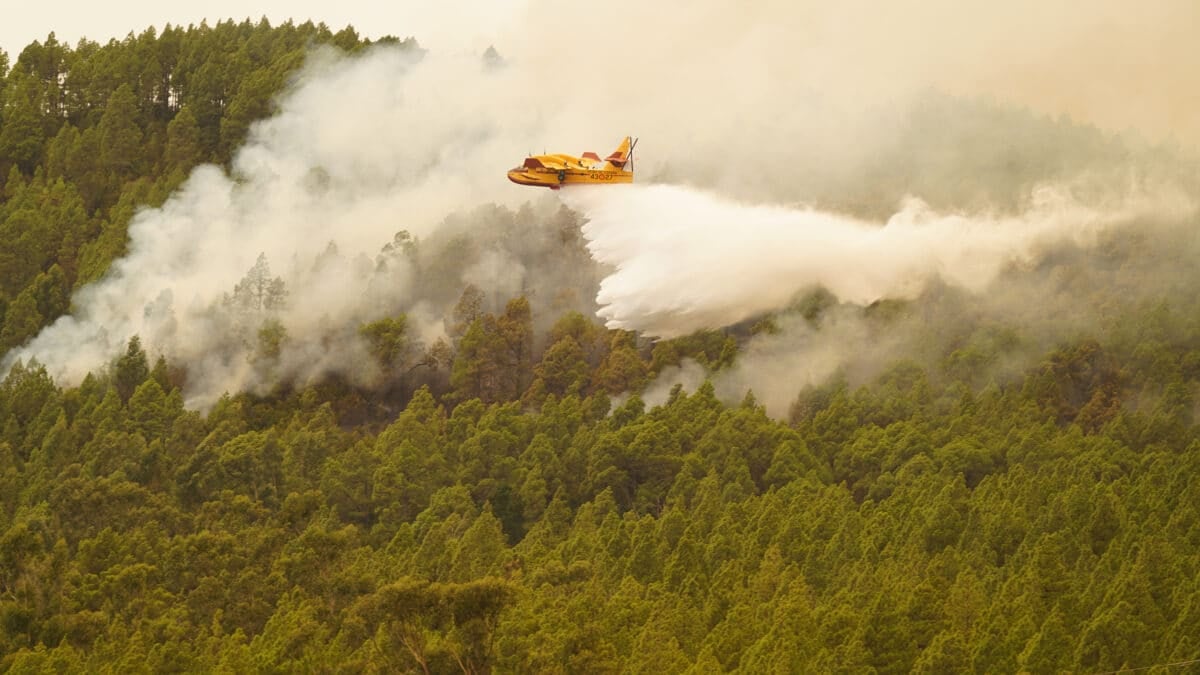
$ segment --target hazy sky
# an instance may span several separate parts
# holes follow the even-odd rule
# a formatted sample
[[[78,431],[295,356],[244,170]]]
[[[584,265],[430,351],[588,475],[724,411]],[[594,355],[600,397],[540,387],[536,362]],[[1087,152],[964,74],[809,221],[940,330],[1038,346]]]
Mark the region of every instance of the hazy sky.
[[[59,40],[74,45],[82,35],[99,42],[170,23],[180,25],[267,16],[274,26],[286,20],[323,22],[335,30],[351,24],[366,38],[414,36],[427,49],[481,51],[493,43],[505,57],[520,52],[539,60],[547,49],[575,51],[588,44],[589,68],[602,61],[595,54],[627,51],[659,60],[663,43],[702,56],[707,39],[722,43],[733,35],[756,42],[773,31],[787,34],[793,49],[762,67],[794,79],[789,70],[825,69],[828,76],[809,83],[817,91],[857,85],[877,92],[927,86],[1027,107],[1052,115],[1064,114],[1115,131],[1136,129],[1152,141],[1172,139],[1200,148],[1200,6],[1198,0],[1089,0],[1009,0],[1004,3],[948,0],[883,3],[873,0],[759,0],[752,4],[690,2],[684,5],[616,0],[596,3],[513,0],[321,0],[143,0],[40,2],[0,1],[0,46],[13,62],[24,46],[54,31]],[[687,27],[714,12],[726,22],[718,33],[696,41]],[[736,77],[760,77],[762,72],[741,71]]]
[[[256,20],[265,15],[274,26],[290,18],[299,23],[308,20],[325,23],[336,30],[351,24],[365,37],[376,38],[384,35],[415,36],[423,46],[485,48],[495,34],[502,31],[519,15],[523,0],[396,0],[387,3],[370,0],[339,0],[335,2],[312,0],[187,0],[119,0],[108,2],[69,0],[65,2],[21,2],[17,11],[10,8],[18,0],[0,0],[0,47],[14,60],[23,48],[34,40],[43,40],[52,30],[60,41],[73,45],[82,37],[103,43],[112,38],[121,39],[130,32],[137,33],[152,25],[159,29],[166,23],[185,26],[206,19],[211,23],[227,18]]]

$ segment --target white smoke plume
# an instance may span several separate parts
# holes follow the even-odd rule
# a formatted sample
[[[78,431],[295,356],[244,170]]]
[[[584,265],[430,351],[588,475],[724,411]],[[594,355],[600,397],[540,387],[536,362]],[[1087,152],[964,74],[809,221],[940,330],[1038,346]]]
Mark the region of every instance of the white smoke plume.
[[[911,200],[885,223],[873,223],[817,210],[741,204],[701,191],[665,185],[564,190],[562,200],[588,216],[583,230],[594,258],[617,269],[601,283],[598,300],[609,327],[639,331],[650,336],[671,338],[698,330],[725,326],[786,306],[797,293],[821,285],[842,301],[865,304],[886,298],[911,298],[935,277],[973,291],[983,291],[1004,265],[1028,259],[1036,246],[1068,240],[1086,244],[1105,228],[1161,207],[1157,200],[1141,200],[1100,209],[1080,204],[1067,194],[1047,188],[1037,191],[1028,210],[1014,216],[937,214],[919,200]]]
[[[1036,189],[1025,207],[1015,214],[940,214],[914,198],[885,222],[872,222],[814,209],[746,204],[693,189],[667,185],[633,186],[562,190],[562,200],[587,216],[582,228],[593,256],[615,270],[600,283],[598,313],[610,326],[668,339],[772,314],[774,330],[753,337],[742,348],[735,367],[712,377],[719,397],[735,403],[750,389],[773,416],[785,417],[800,388],[820,384],[836,372],[849,373],[857,383],[875,376],[898,358],[922,358],[982,326],[1006,325],[1029,334],[1020,354],[1008,354],[1014,363],[990,363],[977,377],[1017,372],[1060,338],[1077,332],[1092,335],[1104,322],[1086,295],[1104,295],[1115,285],[1111,279],[1095,278],[1095,288],[1063,288],[1062,280],[1033,270],[1047,254],[1066,249],[1082,252],[1069,266],[1075,275],[1100,277],[1092,268],[1106,262],[1092,260],[1090,251],[1128,232],[1172,241],[1194,228],[1195,198],[1172,188],[1141,188],[1084,204],[1065,187]],[[1175,275],[1174,292],[1186,291],[1196,275],[1180,275],[1177,264],[1155,265],[1171,259],[1157,251],[1125,269],[1122,302],[1131,304],[1145,297],[1165,298],[1172,292],[1159,281]],[[924,300],[924,317],[904,316],[873,322],[864,308],[882,300],[912,300],[931,290],[952,289],[950,301]],[[689,362],[664,370],[643,397],[648,403],[661,403],[675,384],[691,391],[706,378],[699,364]],[[797,302],[818,288],[836,305],[816,324],[793,310]],[[956,293],[969,297],[973,311],[966,316],[954,314]],[[1185,236],[1182,250],[1195,250],[1196,240]]]
[[[276,116],[256,125],[235,160],[231,176],[212,166],[200,166],[161,208],[140,211],[129,226],[129,253],[115,262],[105,278],[81,290],[72,301],[77,311],[59,320],[5,360],[37,358],[61,379],[72,383],[120,352],[131,335],[140,334],[149,351],[189,365],[189,402],[203,407],[221,393],[267,386],[282,375],[303,381],[333,371],[363,383],[374,375],[356,331],[358,323],[390,315],[416,301],[402,256],[389,261],[385,274],[376,268],[376,257],[397,231],[407,230],[417,237],[428,235],[453,208],[496,193],[495,167],[477,168],[463,156],[488,145],[491,123],[486,116],[443,120],[438,110],[464,102],[438,100],[438,81],[475,78],[484,98],[488,83],[476,58],[425,59],[418,66],[410,53],[382,48],[362,60],[316,54]],[[259,312],[240,322],[226,299],[261,256],[286,287],[287,299],[271,316],[280,322],[289,336],[270,374],[252,364],[259,326],[269,315]],[[487,282],[499,284],[522,270],[493,265]],[[437,337],[436,323],[415,327],[427,337]]]

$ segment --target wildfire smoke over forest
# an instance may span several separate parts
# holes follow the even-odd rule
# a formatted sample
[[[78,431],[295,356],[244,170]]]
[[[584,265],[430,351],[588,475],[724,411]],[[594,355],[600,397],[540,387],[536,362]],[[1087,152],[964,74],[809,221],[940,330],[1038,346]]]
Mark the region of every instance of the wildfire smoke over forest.
[[[745,13],[718,3],[699,3],[684,16],[664,7],[620,7],[590,19],[594,35],[620,35],[624,49],[581,47],[575,8],[533,9],[517,35],[497,36],[498,60],[471,53],[423,53],[384,44],[350,58],[317,51],[278,102],[276,114],[254,125],[228,171],[202,165],[161,208],[142,210],[130,224],[128,250],[103,279],[76,294],[73,311],[4,360],[36,358],[68,382],[112,358],[137,333],[149,350],[188,365],[189,400],[203,407],[228,390],[265,390],[282,380],[305,382],[332,372],[364,385],[376,378],[357,327],[402,312],[423,345],[444,338],[447,312],[468,282],[499,303],[522,292],[534,296],[536,310],[596,309],[609,324],[665,338],[778,313],[772,332],[752,338],[737,369],[722,376],[719,388],[732,397],[751,387],[780,413],[801,384],[817,382],[840,367],[861,368],[914,353],[934,315],[944,336],[969,336],[984,321],[1026,328],[1031,351],[1102,319],[1106,306],[1095,299],[1117,292],[1127,302],[1185,294],[1193,272],[1196,164],[1182,152],[1086,125],[1137,125],[1152,140],[1196,131],[1177,126],[1179,104],[1161,89],[1141,102],[1115,102],[1098,94],[1082,77],[1085,54],[1113,54],[1156,36],[1161,23],[1132,25],[1119,39],[1088,40],[1090,21],[1005,7],[984,18],[946,9],[935,32],[932,10],[881,18],[864,3],[823,10],[814,3],[779,3],[767,11]],[[626,132],[640,135],[637,186],[561,195],[582,222],[594,264],[562,257],[556,197],[513,188],[502,172],[531,149],[602,150]],[[1168,78],[1197,64],[1195,52],[1168,39],[1143,70],[1114,68],[1105,78]],[[909,300],[924,309],[898,317],[881,336],[862,307],[883,300]],[[832,295],[823,321],[799,317],[795,304],[819,288]],[[267,318],[286,335],[268,369],[257,356]],[[997,37],[1012,28],[1037,32],[1038,48]],[[278,298],[264,295],[277,277]]]

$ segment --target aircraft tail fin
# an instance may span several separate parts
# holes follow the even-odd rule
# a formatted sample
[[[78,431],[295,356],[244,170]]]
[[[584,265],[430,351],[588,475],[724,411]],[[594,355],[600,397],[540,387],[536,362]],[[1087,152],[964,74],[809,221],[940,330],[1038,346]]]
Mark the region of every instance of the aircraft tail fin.
[[[634,145],[636,144],[636,140],[626,136],[615,151],[606,158],[606,161],[619,168],[623,168],[630,161]]]

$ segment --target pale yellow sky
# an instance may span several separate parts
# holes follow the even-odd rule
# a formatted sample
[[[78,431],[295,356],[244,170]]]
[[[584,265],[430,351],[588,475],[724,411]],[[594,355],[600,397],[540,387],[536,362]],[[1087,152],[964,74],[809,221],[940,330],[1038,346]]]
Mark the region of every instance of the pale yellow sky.
[[[265,15],[274,25],[286,20],[323,22],[335,30],[351,24],[362,35],[373,38],[388,35],[417,37],[421,45],[437,48],[486,48],[493,36],[510,28],[510,23],[520,16],[525,0],[394,0],[390,2],[363,0],[207,0],[203,2],[174,0],[116,0],[112,2],[79,1],[19,3],[15,0],[0,0],[0,46],[13,62],[23,48],[34,40],[43,40],[52,30],[59,40],[73,45],[82,37],[101,42],[139,32],[152,25],[159,29],[166,23],[185,26],[206,19],[211,23],[227,18],[256,20]]]
[[[335,30],[350,24],[366,37],[412,36],[430,50],[479,52],[492,43],[504,54],[540,59],[539,47],[576,50],[583,44],[590,59],[615,52],[636,52],[653,59],[660,44],[683,44],[699,58],[716,53],[732,42],[755,43],[759,34],[782,33],[765,41],[792,45],[783,59],[771,57],[760,72],[741,75],[788,78],[825,66],[828,77],[809,82],[818,92],[853,85],[881,92],[927,86],[1030,108],[1051,115],[1067,115],[1112,131],[1138,130],[1150,141],[1174,140],[1200,148],[1200,0],[1089,0],[1009,0],[1003,3],[968,0],[914,0],[910,2],[879,2],[875,0],[757,0],[753,3],[691,2],[679,5],[609,0],[601,4],[539,0],[337,0],[188,0],[142,0],[35,2],[0,1],[0,46],[13,62],[24,46],[54,30],[59,40],[74,45],[82,35],[100,42],[169,22],[178,25],[231,18],[322,21]],[[720,28],[691,34],[706,13],[720,15]]]

